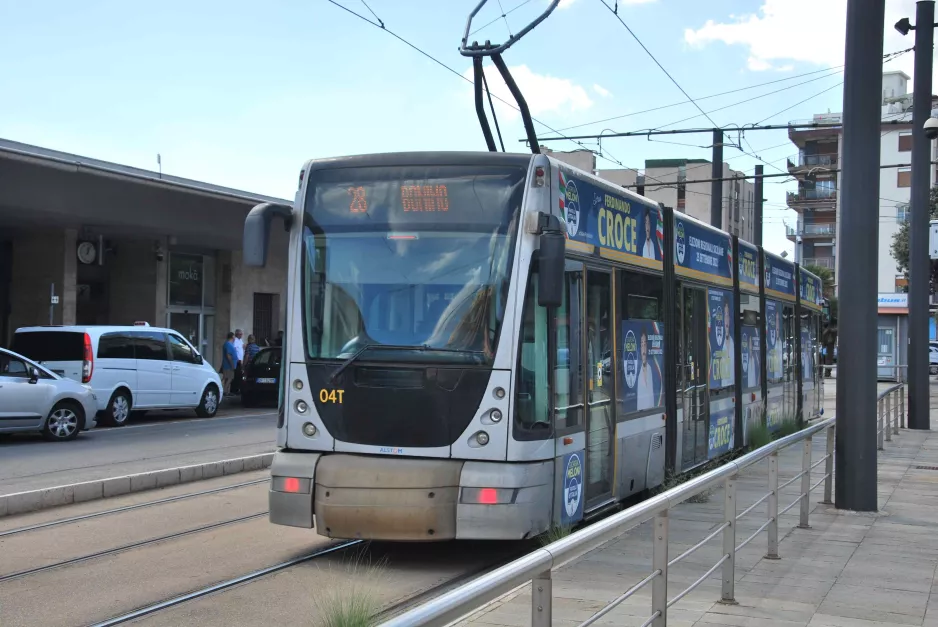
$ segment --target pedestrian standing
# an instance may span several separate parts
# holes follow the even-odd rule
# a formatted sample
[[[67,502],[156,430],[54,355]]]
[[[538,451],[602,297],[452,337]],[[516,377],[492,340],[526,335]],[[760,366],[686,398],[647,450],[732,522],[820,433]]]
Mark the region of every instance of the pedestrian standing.
[[[222,377],[222,382],[225,395],[231,393],[231,387],[238,362],[237,350],[234,342],[235,338],[235,334],[230,331],[227,335],[227,340],[223,346]]]
[[[233,394],[240,394],[241,381],[242,377],[244,356],[245,354],[243,338],[243,332],[240,328],[235,330],[234,335],[234,346],[237,353],[237,363],[233,377],[234,377],[231,392]]]
[[[245,348],[245,364],[250,364],[254,358],[260,350],[260,346],[256,342],[255,335],[249,335],[247,339],[247,344]]]

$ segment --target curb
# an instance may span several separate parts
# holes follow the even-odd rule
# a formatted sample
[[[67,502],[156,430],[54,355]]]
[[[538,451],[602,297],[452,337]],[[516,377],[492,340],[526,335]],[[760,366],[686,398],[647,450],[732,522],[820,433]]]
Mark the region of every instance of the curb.
[[[122,495],[262,469],[270,466],[274,453],[266,453],[250,456],[102,479],[49,488],[27,491],[0,496],[0,517],[37,511],[70,504],[109,498]]]

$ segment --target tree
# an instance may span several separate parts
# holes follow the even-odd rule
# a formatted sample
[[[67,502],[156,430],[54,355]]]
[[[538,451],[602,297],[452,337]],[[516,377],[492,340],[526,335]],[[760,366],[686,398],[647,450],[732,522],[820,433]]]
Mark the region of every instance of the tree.
[[[908,219],[900,225],[899,229],[893,236],[893,241],[891,245],[891,254],[897,263],[897,270],[903,274],[908,280],[909,250],[909,238],[910,222]],[[929,211],[931,220],[938,219],[938,185],[930,190],[930,200]],[[938,281],[938,265],[932,260],[931,267],[931,282],[934,286]]]
[[[828,268],[816,265],[805,265],[804,269],[820,278],[822,282],[822,292],[825,297],[830,298],[833,296],[834,281],[833,280],[833,272]]]

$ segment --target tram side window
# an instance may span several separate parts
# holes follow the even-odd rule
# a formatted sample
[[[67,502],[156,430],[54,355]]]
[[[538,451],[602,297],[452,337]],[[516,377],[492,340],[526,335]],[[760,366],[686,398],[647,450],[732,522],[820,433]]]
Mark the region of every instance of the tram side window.
[[[550,407],[552,391],[558,430],[565,430],[578,426],[582,421],[582,382],[580,371],[579,342],[580,298],[582,270],[568,271],[563,304],[554,311],[552,324],[549,310],[537,304],[537,272],[535,268],[531,273],[526,292],[521,329],[515,422],[515,438],[522,440],[544,439],[551,436]],[[556,358],[551,360],[548,353],[551,343],[556,351]],[[554,343],[547,342],[552,325],[554,330]],[[554,363],[553,380],[549,386],[550,366]]]
[[[785,377],[784,366],[787,360],[784,355],[785,339],[785,332],[782,320],[783,306],[776,301],[766,300],[766,361],[767,383],[772,384],[781,383]]]
[[[663,277],[622,270],[619,274],[620,280],[619,290],[620,300],[619,313],[621,317],[616,328],[617,346],[617,357],[621,371],[617,394],[617,412],[619,417],[658,408],[664,404],[664,333],[662,319]]]
[[[796,368],[796,355],[795,332],[794,324],[795,322],[793,307],[789,306],[785,306],[783,312],[784,337],[785,382],[791,382],[796,380],[795,368]]]

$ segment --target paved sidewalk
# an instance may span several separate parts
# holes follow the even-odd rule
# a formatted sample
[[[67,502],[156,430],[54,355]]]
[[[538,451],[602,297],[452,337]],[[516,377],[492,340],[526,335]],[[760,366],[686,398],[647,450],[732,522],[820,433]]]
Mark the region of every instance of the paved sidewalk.
[[[669,610],[668,626],[888,627],[894,625],[938,626],[938,594],[932,599],[938,562],[938,433],[902,430],[879,454],[879,514],[842,512],[822,503],[823,487],[812,493],[810,529],[797,529],[799,506],[794,507],[779,520],[779,560],[764,560],[767,544],[765,532],[737,553],[735,595],[738,605],[720,604],[720,570]],[[646,523],[553,572],[553,626],[576,626],[652,572],[650,523]],[[703,539],[722,522],[723,494],[720,488],[705,502],[686,502],[671,510],[669,530],[671,559]],[[529,584],[487,606],[459,624],[483,627],[530,625],[531,612]],[[713,566],[723,553],[720,533],[703,548],[669,569],[668,596],[670,600]],[[650,584],[598,621],[597,625],[641,626],[652,614]],[[737,512],[741,512],[767,492],[767,464],[760,463],[744,471],[737,485]],[[800,472],[802,447],[796,444],[779,454],[779,485]],[[736,544],[750,536],[767,518],[764,503],[738,522]],[[799,480],[779,492],[779,510],[797,498]],[[825,455],[825,436],[814,436],[814,461]],[[823,463],[812,472],[812,485],[823,475]]]

